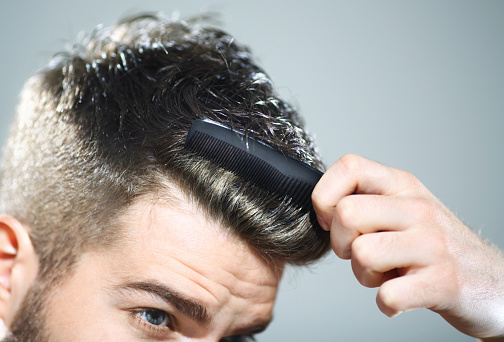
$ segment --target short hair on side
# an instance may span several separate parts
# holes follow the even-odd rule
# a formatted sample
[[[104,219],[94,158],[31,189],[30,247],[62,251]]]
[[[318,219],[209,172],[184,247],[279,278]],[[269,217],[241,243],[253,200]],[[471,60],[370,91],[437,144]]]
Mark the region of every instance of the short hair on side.
[[[232,36],[197,19],[172,21],[161,15],[143,14],[122,21],[112,28],[99,28],[70,51],[56,55],[48,66],[29,79],[24,88],[16,117],[3,154],[0,211],[15,217],[27,226],[40,262],[39,277],[52,277],[67,270],[83,252],[101,246],[114,244],[122,235],[114,222],[137,198],[164,189],[167,180],[177,185],[212,217],[218,220],[267,259],[296,264],[306,264],[321,257],[330,247],[328,233],[314,226],[312,217],[284,200],[252,186],[238,177],[184,149],[183,145],[191,123],[197,118],[207,118],[241,130],[319,169],[324,168],[311,138],[304,130],[302,121],[294,109],[276,95],[269,78],[255,62],[249,50],[235,41]]]

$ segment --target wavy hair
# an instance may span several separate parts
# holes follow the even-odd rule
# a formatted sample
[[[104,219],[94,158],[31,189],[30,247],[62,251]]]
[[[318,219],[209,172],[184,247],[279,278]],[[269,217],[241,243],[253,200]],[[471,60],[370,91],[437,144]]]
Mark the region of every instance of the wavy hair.
[[[199,20],[171,21],[160,15],[142,15],[124,20],[113,27],[98,29],[69,51],[56,55],[49,65],[31,78],[25,85],[15,121],[4,152],[2,167],[0,210],[19,219],[27,226],[40,262],[40,277],[56,277],[70,267],[82,252],[101,246],[112,245],[121,238],[121,229],[113,223],[136,200],[145,195],[169,191],[169,184],[179,187],[211,216],[255,249],[263,258],[295,264],[306,264],[321,257],[329,248],[329,234],[314,226],[313,217],[284,200],[252,186],[248,182],[184,149],[183,145],[191,123],[197,118],[209,118],[245,132],[319,169],[322,164],[312,141],[295,110],[275,94],[269,76],[254,62],[250,51],[220,29],[203,26]]]

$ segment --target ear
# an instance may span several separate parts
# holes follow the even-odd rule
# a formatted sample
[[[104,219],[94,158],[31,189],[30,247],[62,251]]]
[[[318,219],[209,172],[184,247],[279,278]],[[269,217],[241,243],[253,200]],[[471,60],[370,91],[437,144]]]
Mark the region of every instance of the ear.
[[[35,252],[27,230],[19,221],[10,216],[0,215],[0,317],[7,325],[21,303],[29,287],[33,281],[38,271],[38,259]]]

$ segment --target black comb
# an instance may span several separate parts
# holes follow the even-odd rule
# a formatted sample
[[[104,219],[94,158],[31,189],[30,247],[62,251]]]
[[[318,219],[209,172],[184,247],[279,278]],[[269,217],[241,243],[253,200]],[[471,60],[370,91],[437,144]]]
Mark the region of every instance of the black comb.
[[[290,156],[286,155],[266,144],[224,125],[205,119],[198,119],[193,122],[187,137],[184,147],[191,151],[248,181],[262,189],[275,194],[282,198],[284,197],[290,198],[293,203],[307,211],[311,209],[311,194],[313,190],[323,173],[307,164]]]

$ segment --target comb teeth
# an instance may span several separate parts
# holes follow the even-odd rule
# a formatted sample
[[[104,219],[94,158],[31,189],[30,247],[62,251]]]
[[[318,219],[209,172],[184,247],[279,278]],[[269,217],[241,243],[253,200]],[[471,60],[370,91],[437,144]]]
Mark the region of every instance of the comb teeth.
[[[227,127],[205,120],[197,120],[192,126],[184,147],[194,152],[206,159],[235,174],[243,179],[264,190],[282,197],[288,197],[296,205],[307,211],[311,209],[311,192],[323,173],[298,160],[284,155],[280,152],[254,139],[234,131]]]

